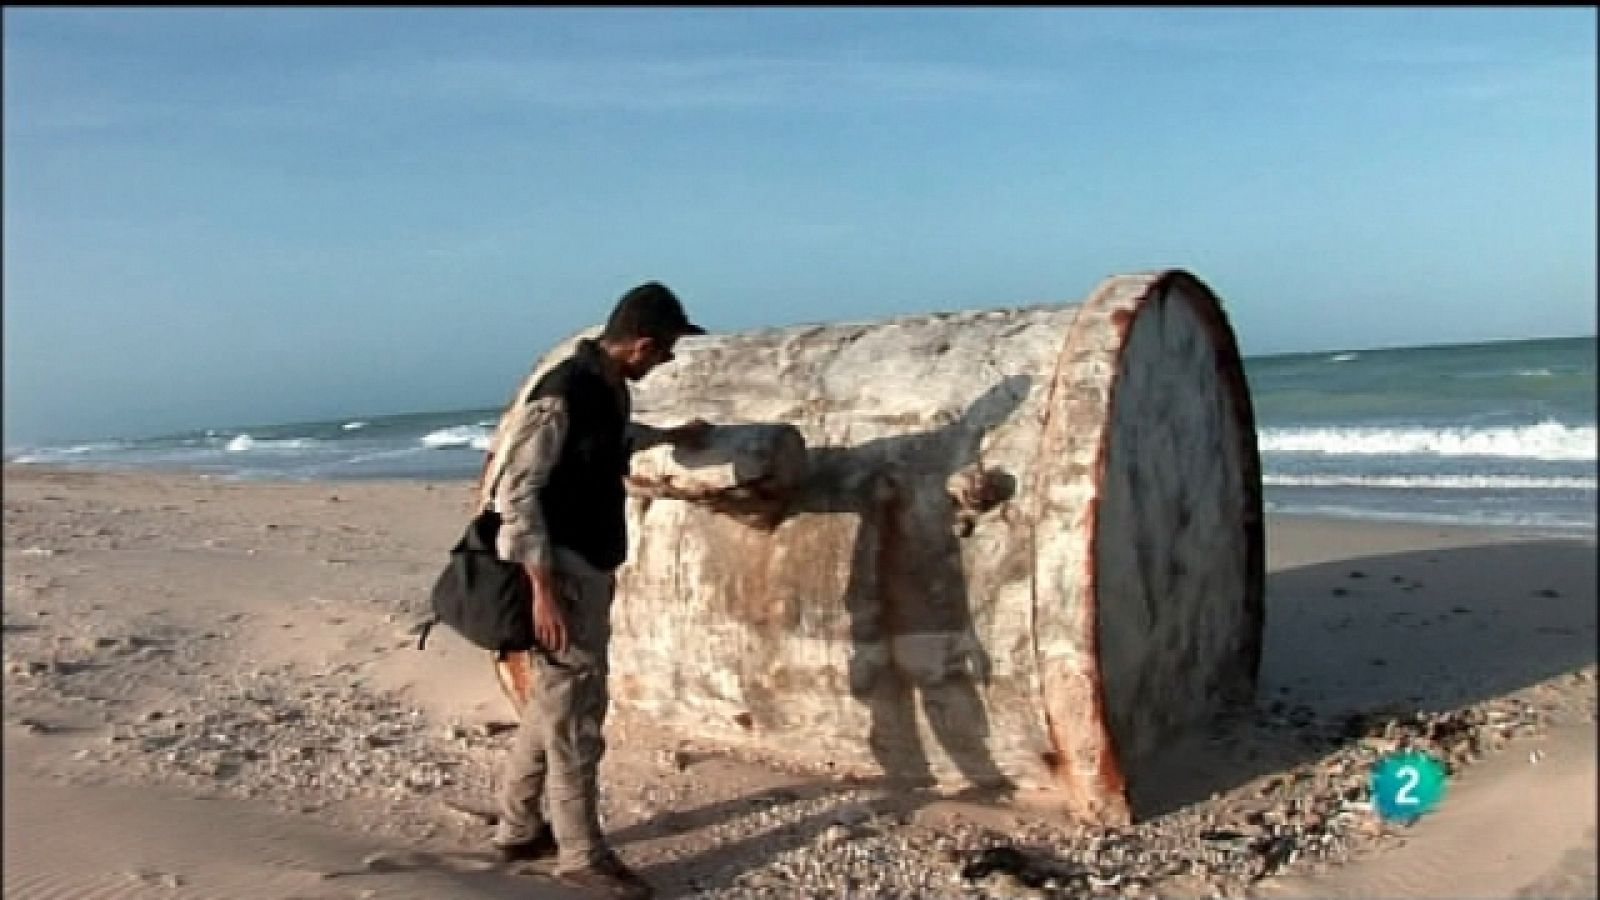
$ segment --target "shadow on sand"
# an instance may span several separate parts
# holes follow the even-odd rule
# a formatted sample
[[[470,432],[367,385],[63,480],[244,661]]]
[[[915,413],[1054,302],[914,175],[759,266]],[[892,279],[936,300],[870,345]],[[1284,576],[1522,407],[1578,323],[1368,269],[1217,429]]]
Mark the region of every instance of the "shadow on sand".
[[[1275,572],[1268,577],[1263,659],[1254,710],[1236,710],[1149,760],[1134,761],[1129,781],[1137,818],[1155,817],[1325,754],[1339,745],[1316,735],[1310,725],[1336,725],[1355,713],[1445,712],[1513,692],[1596,662],[1596,597],[1593,544],[1580,540],[1540,539],[1352,558]]]
[[[1341,743],[1281,725],[1336,722],[1357,711],[1443,711],[1494,698],[1595,663],[1596,599],[1592,542],[1548,539],[1360,557],[1279,571],[1268,577],[1266,634],[1261,676],[1253,710],[1232,710],[1150,759],[1131,762],[1129,781],[1137,822],[1157,817],[1329,753]],[[819,779],[662,816],[616,834],[619,843],[686,833],[760,810],[792,803],[809,803],[849,791],[879,791],[872,810],[906,816],[942,797],[917,786],[924,772],[914,755],[910,766],[892,761],[880,779]],[[722,885],[780,855],[813,842],[840,819],[838,810],[824,801],[817,812],[789,825],[654,868],[647,873],[667,894]],[[955,800],[979,804],[1003,803],[1003,792],[975,790]]]

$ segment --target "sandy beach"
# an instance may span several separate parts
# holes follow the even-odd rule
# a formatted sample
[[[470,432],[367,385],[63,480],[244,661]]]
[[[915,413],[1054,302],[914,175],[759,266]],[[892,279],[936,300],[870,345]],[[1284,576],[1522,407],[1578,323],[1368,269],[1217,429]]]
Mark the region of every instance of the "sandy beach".
[[[11,465],[4,471],[4,895],[10,899],[572,897],[536,867],[502,867],[489,854],[491,787],[516,721],[482,653],[441,628],[419,653],[413,628],[426,614],[426,592],[466,516],[470,486],[457,482],[242,483],[163,473],[90,473]],[[1279,517],[1269,519],[1266,643],[1256,710],[1173,751],[1131,787],[1143,821],[1122,839],[1131,869],[1169,875],[1085,882],[1106,896],[1596,897],[1596,549],[1593,537]],[[1106,853],[1106,837],[1039,812],[939,794],[901,795],[870,783],[775,767],[668,733],[617,708],[610,717],[602,782],[605,821],[619,852],[668,896],[1067,896],[1069,861]],[[1455,770],[1441,808],[1410,827],[1383,824],[1349,791],[1365,779],[1361,764],[1410,735],[1451,755]],[[1023,873],[976,875],[969,868],[982,849],[1013,843],[1054,880],[1041,886]],[[1251,840],[1257,834],[1295,837],[1275,845]]]

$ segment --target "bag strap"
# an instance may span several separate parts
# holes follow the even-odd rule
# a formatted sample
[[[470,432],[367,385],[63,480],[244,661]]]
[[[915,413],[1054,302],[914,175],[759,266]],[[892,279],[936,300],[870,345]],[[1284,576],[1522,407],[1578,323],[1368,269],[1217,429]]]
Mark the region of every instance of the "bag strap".
[[[509,460],[507,454],[501,452],[502,435],[507,417],[503,415],[492,436],[487,453],[491,455],[490,472],[486,474],[489,487],[485,495],[481,494],[477,506],[477,514],[481,513],[495,504],[495,494]]]

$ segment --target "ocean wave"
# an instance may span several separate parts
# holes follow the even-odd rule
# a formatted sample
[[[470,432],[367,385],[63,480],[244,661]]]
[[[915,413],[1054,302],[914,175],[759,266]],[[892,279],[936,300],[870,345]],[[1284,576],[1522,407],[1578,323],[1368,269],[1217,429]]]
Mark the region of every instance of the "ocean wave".
[[[1264,508],[1268,513],[1325,516],[1351,520],[1482,527],[1514,528],[1565,534],[1595,532],[1596,524],[1592,518],[1559,512],[1493,512],[1475,511],[1437,512],[1422,510],[1381,509],[1333,504],[1308,504],[1267,501]]]
[[[1410,476],[1316,475],[1302,476],[1266,474],[1262,480],[1264,485],[1282,487],[1346,487],[1392,489],[1459,489],[1594,490],[1598,487],[1595,478],[1573,477],[1424,475]]]
[[[413,446],[402,447],[359,454],[347,457],[339,461],[339,465],[350,466],[356,466],[369,463],[410,457],[427,451],[426,449]]]
[[[1597,456],[1597,432],[1594,426],[1570,426],[1548,420],[1535,425],[1476,429],[1468,428],[1386,428],[1364,427],[1308,428],[1266,428],[1258,434],[1258,447],[1264,453],[1335,456],[1362,455],[1459,457],[1467,456],[1576,461],[1596,460]]]
[[[278,439],[257,439],[246,433],[236,436],[227,443],[225,450],[229,453],[241,453],[259,450],[301,450],[316,446],[319,442],[314,439],[306,438]]]
[[[365,427],[369,423],[362,421],[353,421],[342,424],[342,430],[349,431],[358,430]]]
[[[115,452],[123,449],[128,445],[121,441],[111,441],[73,445],[62,447],[46,447],[22,449],[8,452],[16,454],[7,456],[7,461],[19,464],[41,464],[68,458]]]
[[[1355,353],[1340,353],[1329,358],[1329,362],[1346,362],[1356,360],[1359,358],[1359,354]]]
[[[126,446],[123,442],[115,441],[114,442],[96,443],[77,445],[65,448],[58,451],[61,455],[78,455],[119,450]]]
[[[469,446],[473,449],[488,450],[490,434],[483,426],[454,426],[429,433],[420,439],[424,446],[437,449],[442,448]]]

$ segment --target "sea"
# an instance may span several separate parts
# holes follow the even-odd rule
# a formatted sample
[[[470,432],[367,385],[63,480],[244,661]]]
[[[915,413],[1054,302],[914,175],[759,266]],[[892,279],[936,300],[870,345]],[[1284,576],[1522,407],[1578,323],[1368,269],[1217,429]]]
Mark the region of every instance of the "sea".
[[[1596,337],[1580,337],[1421,347],[1259,356],[1244,359],[1257,426],[1265,505],[1270,513],[1506,527],[1539,531],[1595,533],[1597,520]],[[238,480],[475,479],[500,406],[477,408],[279,424],[227,425],[180,433],[5,449],[7,463],[106,469],[147,468],[188,470]]]

